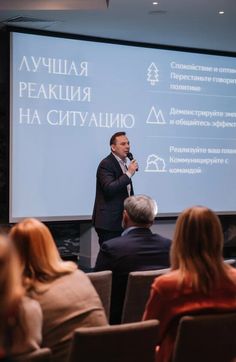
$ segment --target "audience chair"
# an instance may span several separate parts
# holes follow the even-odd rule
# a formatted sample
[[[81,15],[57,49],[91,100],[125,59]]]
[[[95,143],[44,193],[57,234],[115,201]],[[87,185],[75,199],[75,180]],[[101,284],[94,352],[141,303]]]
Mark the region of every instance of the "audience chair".
[[[159,322],[156,320],[150,320],[127,324],[97,327],[81,328],[75,330],[73,338],[68,362],[151,362],[155,362],[155,348],[157,343]]]
[[[178,326],[176,342],[172,362],[212,362],[210,361],[219,362],[232,362],[236,357],[236,313],[226,313],[222,314],[214,314],[191,316],[185,316],[181,318]]]
[[[112,271],[108,270],[107,271],[103,271],[87,273],[87,275],[91,281],[99,296],[103,305],[106,315],[109,321],[110,311],[111,296],[112,278]]]
[[[14,362],[50,362],[51,360],[52,353],[50,349],[48,348],[42,348],[37,350],[36,350],[27,354],[17,357],[14,357]]]
[[[152,283],[156,277],[160,276],[169,272],[170,271],[169,267],[164,269],[146,271],[142,271],[130,272],[128,278],[125,297],[122,314],[122,323],[129,323],[139,321],[141,320],[145,309],[146,303],[149,297]]]

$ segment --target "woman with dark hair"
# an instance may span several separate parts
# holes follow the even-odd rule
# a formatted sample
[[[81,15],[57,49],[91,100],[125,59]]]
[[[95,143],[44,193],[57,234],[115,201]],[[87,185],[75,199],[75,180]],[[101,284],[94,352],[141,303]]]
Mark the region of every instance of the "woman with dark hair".
[[[143,318],[144,320],[156,318],[160,321],[159,347],[158,356],[158,362],[167,362],[171,361],[178,323],[181,316],[192,313],[213,312],[220,312],[236,310],[236,269],[224,263],[222,255],[223,243],[223,235],[220,222],[216,214],[208,208],[197,206],[185,210],[178,218],[171,249],[171,261],[172,271],[166,275],[156,278],[152,286],[150,295]]]
[[[79,270],[74,262],[66,262],[61,259],[52,236],[46,225],[35,219],[26,219],[13,227],[10,233],[13,242],[20,257],[22,271],[23,283],[29,295],[40,303],[43,314],[43,339],[42,346],[50,348],[53,354],[52,361],[59,362],[66,362],[72,336],[75,329],[79,327],[99,326],[107,324],[105,313],[100,300],[95,290],[86,274]]]
[[[0,361],[7,361],[19,356],[38,349],[42,339],[42,313],[39,303],[23,295],[26,294],[22,285],[19,261],[15,251],[10,241],[4,236],[0,234],[0,322]]]

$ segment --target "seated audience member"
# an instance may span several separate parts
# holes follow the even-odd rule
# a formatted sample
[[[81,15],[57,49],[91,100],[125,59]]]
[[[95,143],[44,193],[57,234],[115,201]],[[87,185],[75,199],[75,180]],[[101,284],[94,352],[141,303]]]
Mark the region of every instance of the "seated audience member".
[[[149,300],[147,303],[143,318],[144,320],[156,318],[160,321],[158,362],[170,362],[175,341],[178,322],[182,315],[193,314],[227,312],[236,310],[236,269],[224,263],[222,255],[223,243],[223,235],[220,222],[215,213],[206,207],[197,206],[185,210],[178,218],[171,250],[171,261],[172,271],[166,275],[156,278],[152,286]]]
[[[110,323],[115,324],[120,323],[123,304],[128,276],[129,272],[160,269],[169,267],[169,258],[170,240],[165,238],[160,235],[152,233],[150,229],[157,213],[157,207],[156,202],[146,195],[129,196],[124,202],[124,206],[122,226],[125,230],[121,236],[104,242],[101,246],[97,259],[95,269],[96,271],[107,270],[112,270],[113,274],[112,289],[111,312],[111,316]]]
[[[0,327],[0,360],[3,361],[13,360],[14,357],[29,353],[41,347],[39,347],[42,340],[42,314],[40,306],[38,302],[29,298],[24,295],[24,289],[22,285],[19,261],[12,245],[8,239],[1,235],[0,238],[0,318],[1,322]]]
[[[42,347],[48,347],[52,350],[53,356],[52,361],[61,362],[66,362],[73,331],[79,327],[99,326],[107,324],[105,313],[100,300],[88,277],[82,271],[78,270],[77,265],[72,262],[66,262],[61,259],[52,236],[47,226],[35,219],[26,219],[13,227],[10,233],[13,242],[19,254],[23,272],[23,281],[29,295],[40,303],[43,314],[43,338]]]

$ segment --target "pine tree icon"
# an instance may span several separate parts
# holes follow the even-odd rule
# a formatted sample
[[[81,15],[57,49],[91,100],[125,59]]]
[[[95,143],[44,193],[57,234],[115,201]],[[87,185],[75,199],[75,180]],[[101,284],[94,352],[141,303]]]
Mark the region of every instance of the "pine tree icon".
[[[149,84],[153,86],[155,85],[155,83],[159,82],[159,78],[157,77],[159,77],[158,73],[159,71],[155,64],[153,63],[152,62],[148,68],[147,73],[147,81],[151,83]]]

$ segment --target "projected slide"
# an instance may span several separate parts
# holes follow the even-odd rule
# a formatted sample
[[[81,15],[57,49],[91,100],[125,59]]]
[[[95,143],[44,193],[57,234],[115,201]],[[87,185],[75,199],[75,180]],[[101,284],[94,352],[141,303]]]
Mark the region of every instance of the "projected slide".
[[[220,213],[234,213],[236,209],[236,190],[234,186],[236,173],[236,58],[224,56],[94,42],[82,40],[18,33],[12,33],[11,44],[11,220],[16,221],[21,217],[34,216],[46,220],[87,218],[91,216],[95,193],[96,169],[100,161],[110,152],[109,141],[112,134],[119,131],[125,131],[131,143],[131,150],[139,164],[139,171],[133,177],[135,194],[143,193],[155,198],[159,207],[159,213],[163,215],[175,215],[186,207],[194,205],[205,205]]]

